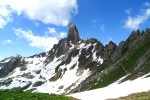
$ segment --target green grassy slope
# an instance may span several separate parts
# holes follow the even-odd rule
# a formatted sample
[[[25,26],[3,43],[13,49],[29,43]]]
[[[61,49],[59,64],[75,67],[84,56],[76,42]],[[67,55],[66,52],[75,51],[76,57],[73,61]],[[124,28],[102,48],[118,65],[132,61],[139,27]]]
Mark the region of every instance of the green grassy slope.
[[[40,93],[36,93],[26,92],[18,89],[14,89],[12,90],[0,90],[0,100],[76,100],[78,99],[74,99],[74,98],[61,95],[52,94]]]
[[[125,97],[121,97],[116,99],[107,99],[110,100],[150,100],[150,90],[149,92],[135,93]]]
[[[106,64],[107,65],[108,65],[112,64],[116,66],[116,69],[112,71],[108,74],[103,76],[99,82],[96,83],[98,84],[95,84],[90,88],[93,89],[104,87],[116,81],[123,76],[129,74],[129,73],[133,73],[132,71],[134,70],[134,74],[129,75],[124,81],[129,79],[133,79],[134,76],[135,78],[138,73],[137,74],[135,70],[134,69],[136,66],[137,68],[137,63],[139,58],[143,56],[146,52],[150,51],[150,41],[146,41],[148,42],[143,43],[143,45],[139,48],[135,50],[129,50],[118,62]],[[145,67],[145,69],[143,65],[143,69],[140,71],[144,74],[145,74],[149,73],[150,69],[149,67]],[[107,68],[108,66],[102,65],[99,69],[103,68],[103,69]],[[150,65],[149,64],[149,62],[148,60],[146,64]],[[140,72],[139,69],[138,72]],[[102,67],[104,66],[104,68]]]

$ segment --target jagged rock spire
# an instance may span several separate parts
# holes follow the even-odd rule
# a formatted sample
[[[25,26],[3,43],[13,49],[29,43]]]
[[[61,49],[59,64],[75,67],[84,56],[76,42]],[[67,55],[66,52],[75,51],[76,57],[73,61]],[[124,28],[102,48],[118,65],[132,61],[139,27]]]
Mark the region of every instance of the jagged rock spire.
[[[72,44],[76,44],[77,43],[81,40],[79,36],[78,31],[75,25],[76,24],[70,23],[68,26],[68,33],[67,38],[61,39],[57,45],[56,43],[53,47],[54,51],[57,51],[55,54],[56,57],[60,57],[61,55],[66,53],[72,45],[71,46],[70,41]]]
[[[75,24],[71,23],[68,25],[68,31],[67,40],[73,42],[71,43],[76,43],[81,40],[79,36],[78,31]]]

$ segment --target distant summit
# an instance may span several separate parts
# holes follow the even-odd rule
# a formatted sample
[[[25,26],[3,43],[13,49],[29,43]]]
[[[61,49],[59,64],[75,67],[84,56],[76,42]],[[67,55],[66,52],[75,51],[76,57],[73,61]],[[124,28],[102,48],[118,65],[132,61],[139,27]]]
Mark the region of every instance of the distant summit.
[[[72,46],[72,44],[78,44],[78,42],[82,39],[80,39],[78,31],[75,24],[71,23],[68,25],[68,31],[67,38],[62,39],[57,43],[59,44],[55,44],[53,47],[54,51],[57,51],[55,54],[56,57],[58,57],[64,54],[66,54],[66,53]]]
[[[81,40],[79,36],[79,34],[75,24],[71,23],[68,25],[68,31],[67,40],[73,42],[71,43],[76,43]]]

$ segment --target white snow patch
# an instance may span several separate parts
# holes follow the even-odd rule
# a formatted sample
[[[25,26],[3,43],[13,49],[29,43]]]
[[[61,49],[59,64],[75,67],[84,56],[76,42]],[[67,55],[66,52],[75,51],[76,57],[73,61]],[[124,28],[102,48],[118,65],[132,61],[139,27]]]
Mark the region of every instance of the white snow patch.
[[[96,55],[97,51],[93,51],[95,50],[95,46],[97,43],[92,44],[94,45],[94,48],[92,50],[92,55],[93,53],[92,58],[93,56],[93,61],[99,62],[101,65],[103,63],[103,59],[99,56],[98,58]]]
[[[96,51],[94,52],[92,58],[93,56],[93,61],[99,62],[101,65],[103,63],[103,59],[99,56],[99,57],[96,56],[96,52],[98,51]]]
[[[1,89],[11,89],[15,87],[22,87],[26,85],[28,83],[26,82],[21,82],[21,81],[20,79],[20,83],[18,79],[14,78],[12,82],[9,86],[1,86],[0,90]]]
[[[57,81],[53,82],[51,82],[48,80],[41,86],[37,87],[37,89],[39,92],[50,93],[62,94],[63,93],[68,91],[65,91],[65,89],[72,85],[74,83],[79,80],[81,81],[89,75],[86,74],[90,71],[88,70],[84,70],[83,74],[81,76],[77,76],[78,62],[79,64],[78,59],[79,57],[77,56],[73,58],[72,58],[70,63],[67,65],[63,65],[59,67],[62,69],[67,68],[67,71],[66,72],[62,72],[63,74]],[[70,67],[74,65],[75,63],[76,65],[74,69],[70,69]],[[63,86],[63,89],[59,89],[60,86]]]
[[[46,78],[46,80],[50,79],[50,78],[55,72],[55,68],[61,63],[60,59],[59,61],[57,60],[61,58],[53,58],[55,59],[43,68],[42,67],[40,75]]]
[[[64,57],[64,55],[62,55],[62,56],[58,58],[54,58],[54,60],[47,65],[45,67],[45,63],[43,63],[46,58],[47,57],[40,57],[28,58],[24,58],[24,59],[27,63],[26,67],[27,69],[23,71],[20,70],[20,67],[18,67],[6,77],[0,79],[1,81],[5,80],[9,78],[12,78],[13,80],[11,84],[7,86],[1,86],[0,89],[9,89],[20,86],[21,87],[25,86],[28,82],[32,82],[32,84],[38,81],[43,81],[44,83],[40,86],[36,87],[37,89],[32,92],[36,92],[53,93],[59,94],[70,91],[68,90],[66,91],[64,90],[70,86],[72,87],[70,88],[74,88],[82,81],[87,77],[89,76],[89,71],[88,69],[83,71],[82,75],[77,75],[77,71],[79,62],[78,61],[79,55],[76,55],[78,56],[72,58],[70,63],[69,64],[60,66],[60,68],[64,70],[66,67],[67,69],[67,71],[63,71],[62,74],[61,78],[54,82],[50,82],[49,80],[52,76],[56,74],[55,72],[55,68],[61,63]],[[22,76],[24,74],[28,74],[34,76],[34,77],[30,79],[31,78],[26,78]],[[37,74],[34,72],[38,70],[41,70],[39,74]],[[75,68],[71,69],[69,68],[71,67],[76,64]],[[33,88],[32,85],[26,90],[29,90]],[[81,44],[80,47],[83,48],[83,46],[86,44]],[[59,89],[60,86],[63,86],[63,89]],[[74,83],[77,82],[77,84]],[[71,85],[74,84],[76,85]],[[40,78],[41,77],[43,78]]]
[[[88,48],[93,44],[90,43],[88,44],[83,48],[89,49]]]
[[[10,61],[10,59],[6,59],[3,63],[6,63]]]
[[[84,70],[83,74],[79,76],[77,75],[78,63],[79,63],[78,61],[79,55],[76,55],[78,56],[72,58],[70,63],[69,64],[60,66],[60,68],[64,70],[66,67],[67,69],[67,71],[63,71],[62,74],[61,78],[54,82],[50,82],[49,80],[52,76],[56,74],[55,72],[55,68],[61,63],[64,57],[64,55],[62,55],[62,56],[58,58],[54,58],[54,60],[47,65],[45,67],[45,63],[43,63],[46,58],[47,57],[40,57],[28,58],[24,58],[25,62],[27,62],[26,68],[27,68],[26,70],[22,71],[21,72],[20,67],[17,68],[6,77],[5,78],[1,78],[0,80],[5,80],[9,78],[12,78],[13,80],[11,84],[7,86],[1,86],[0,89],[9,89],[20,86],[21,87],[25,86],[29,81],[33,83],[35,83],[37,81],[43,81],[44,83],[40,86],[36,87],[37,89],[32,92],[36,92],[53,93],[60,94],[66,92],[68,92],[64,90],[73,84],[78,81],[80,82],[81,81],[88,76],[87,75],[87,74],[89,70]],[[24,74],[28,74],[34,76],[34,77],[30,79],[22,76]],[[74,69],[70,69],[70,67],[71,67],[76,64],[75,68]],[[38,70],[41,70],[39,74],[34,73]],[[33,88],[32,85],[26,90],[29,90]],[[63,86],[63,89],[59,89],[60,86]],[[83,43],[82,45],[84,45]]]
[[[100,56],[97,61],[101,63],[102,64],[103,64],[103,60]]]
[[[99,100],[103,100],[113,98],[117,98],[122,96],[126,96],[130,94],[138,92],[149,91],[150,89],[150,84],[149,86],[150,81],[150,77],[146,78],[143,78],[147,75],[144,76],[139,78],[132,81],[127,81],[123,83],[119,84],[117,83],[119,82],[116,82],[106,87],[98,89],[87,91],[79,93],[77,93],[69,95],[70,96],[83,100],[94,100],[92,99]]]
[[[47,57],[38,57],[40,58],[34,57],[36,58],[24,58],[25,61],[28,62],[26,68],[28,68],[24,71],[22,71],[21,72],[20,67],[18,67],[6,77],[0,79],[1,80],[5,80],[9,78],[12,78],[13,79],[12,83],[8,86],[1,86],[0,89],[9,89],[20,86],[21,87],[25,86],[27,83],[27,82],[31,81],[33,83],[39,80],[42,80],[40,79],[39,78],[40,75],[35,74],[35,70],[41,70],[43,67],[43,63],[46,58]],[[27,74],[27,73],[34,76],[34,78],[32,79],[28,79],[24,77],[22,77],[23,74]]]
[[[86,58],[89,58],[90,56],[91,55],[87,55]]]
[[[71,40],[70,43],[71,47],[68,49],[72,49],[76,46],[75,45],[71,43]]]
[[[0,87],[0,89],[13,88],[19,86],[24,87],[29,81],[33,83],[32,84],[38,81],[40,81],[45,82],[40,86],[36,87],[37,89],[32,92],[54,93],[58,94],[67,93],[72,89],[76,88],[80,83],[88,77],[91,73],[89,70],[90,69],[81,69],[81,73],[78,73],[79,70],[78,67],[79,62],[78,61],[79,57],[81,54],[82,49],[86,49],[90,47],[92,45],[95,47],[96,44],[87,44],[86,46],[86,43],[80,43],[80,45],[72,45],[71,43],[71,49],[75,48],[79,49],[79,54],[75,57],[71,58],[71,62],[68,64],[61,65],[59,68],[63,69],[61,77],[57,81],[51,82],[48,80],[57,73],[55,73],[55,68],[64,60],[65,56],[66,55],[63,55],[58,58],[54,58],[49,64],[45,65],[44,60],[45,62],[46,57],[25,58],[21,60],[25,60],[26,63],[27,61],[26,68],[28,69],[21,71],[19,66],[18,68],[17,68],[5,78],[1,78],[0,80],[5,80],[12,77],[13,81],[9,86],[4,86]],[[101,63],[102,63],[102,59],[100,57],[96,57],[96,51],[93,55],[93,58]],[[25,76],[28,74],[34,76],[34,77],[30,79],[29,78],[25,78],[23,75],[26,74]],[[33,88],[32,85],[26,90],[32,89]],[[63,86],[62,90],[58,88],[61,86]],[[36,71],[40,71],[39,75],[38,73],[37,75]],[[67,90],[66,90],[69,86],[71,88]],[[71,68],[74,64],[74,68],[71,69]],[[64,71],[64,69],[67,69],[67,71]],[[91,50],[94,51],[94,50],[95,49]]]
[[[1,60],[2,60],[4,61],[0,61],[0,63],[5,63],[9,62],[11,58],[7,58],[4,60],[4,59],[0,59]]]
[[[85,45],[85,43],[81,43],[78,48],[78,49],[82,49]]]

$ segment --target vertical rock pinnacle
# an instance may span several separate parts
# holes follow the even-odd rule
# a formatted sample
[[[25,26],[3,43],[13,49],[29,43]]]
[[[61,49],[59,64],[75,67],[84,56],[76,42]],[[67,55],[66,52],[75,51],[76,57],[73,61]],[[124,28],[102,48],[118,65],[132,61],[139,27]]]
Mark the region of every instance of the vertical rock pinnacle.
[[[68,27],[68,31],[67,40],[73,42],[71,43],[76,43],[81,40],[79,36],[78,31],[75,25],[76,24],[70,23]]]

